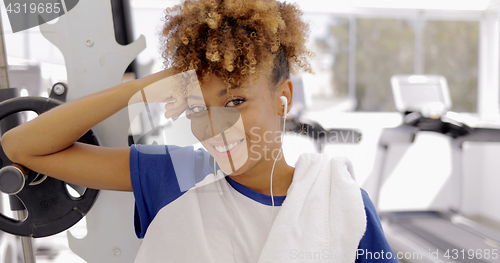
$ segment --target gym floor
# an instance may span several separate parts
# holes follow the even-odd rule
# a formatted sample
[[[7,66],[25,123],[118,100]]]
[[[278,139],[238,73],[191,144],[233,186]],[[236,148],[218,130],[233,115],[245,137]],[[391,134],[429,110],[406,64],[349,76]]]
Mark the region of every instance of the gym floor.
[[[68,245],[67,236],[66,232],[65,232],[46,238],[36,239],[34,245],[36,249],[36,263],[65,263],[69,262],[74,263],[87,263],[74,253],[70,249]]]
[[[87,263],[85,261],[70,250],[68,243],[67,234],[67,230],[60,233],[49,237],[43,238],[38,238],[33,240],[33,245],[35,249],[36,261],[38,263]],[[75,237],[82,237],[86,235],[86,227],[85,220],[81,220],[81,221],[71,228],[70,229],[72,233]],[[19,263],[24,262],[23,254],[19,254],[20,259]],[[20,241],[19,244],[20,247]]]

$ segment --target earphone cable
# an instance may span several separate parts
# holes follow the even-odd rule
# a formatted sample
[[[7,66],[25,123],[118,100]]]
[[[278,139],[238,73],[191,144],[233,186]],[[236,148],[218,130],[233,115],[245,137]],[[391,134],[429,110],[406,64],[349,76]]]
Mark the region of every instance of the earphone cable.
[[[235,230],[239,222],[239,217],[234,209],[225,198],[222,191],[219,180],[221,180],[222,179],[218,179],[217,182],[220,196],[221,196],[229,207],[230,207],[234,214],[236,219],[236,221],[231,234],[231,245],[233,253],[233,258],[235,263],[237,262],[237,259],[234,252],[234,242],[233,242]],[[217,174],[218,175],[216,172],[216,162],[214,158],[214,175],[215,179]],[[221,170],[218,171],[222,172]]]
[[[269,226],[270,231],[271,229],[273,220],[274,212],[274,202],[273,189],[272,187],[274,170],[276,162],[280,155],[282,151],[283,147],[284,135],[286,122],[287,108],[285,105],[285,110],[283,120],[283,126],[281,136],[281,146],[278,154],[274,161],[271,173],[270,180],[270,190],[271,194],[272,210]]]

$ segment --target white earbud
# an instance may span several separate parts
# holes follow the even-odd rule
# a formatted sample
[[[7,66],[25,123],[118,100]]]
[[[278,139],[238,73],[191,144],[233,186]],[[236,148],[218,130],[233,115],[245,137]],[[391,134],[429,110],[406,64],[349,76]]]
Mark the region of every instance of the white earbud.
[[[285,96],[281,96],[280,99],[282,100],[282,104],[285,108],[284,113],[284,118],[288,117],[287,116],[287,111],[288,101],[286,97]]]
[[[282,101],[282,105],[287,105],[287,98],[285,96],[281,96],[280,98]]]

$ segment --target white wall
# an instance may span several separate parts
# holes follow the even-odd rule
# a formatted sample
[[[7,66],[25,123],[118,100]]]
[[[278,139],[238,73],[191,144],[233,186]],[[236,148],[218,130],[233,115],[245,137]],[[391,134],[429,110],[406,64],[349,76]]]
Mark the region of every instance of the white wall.
[[[470,155],[469,162],[465,164],[469,166],[465,175],[466,185],[470,188],[466,193],[465,199],[470,201],[465,203],[464,207],[467,213],[485,216],[500,223],[500,164],[499,160],[500,152],[500,143],[496,143],[494,144],[481,144],[469,145]]]

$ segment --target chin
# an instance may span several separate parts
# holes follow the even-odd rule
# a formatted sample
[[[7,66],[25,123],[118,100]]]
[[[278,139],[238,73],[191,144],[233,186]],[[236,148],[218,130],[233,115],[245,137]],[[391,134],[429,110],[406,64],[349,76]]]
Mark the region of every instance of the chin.
[[[241,175],[242,174],[249,170],[248,166],[250,166],[246,163],[240,167],[236,171],[232,172],[231,168],[229,166],[229,170],[225,170],[221,168],[224,173],[228,175],[235,176]]]

